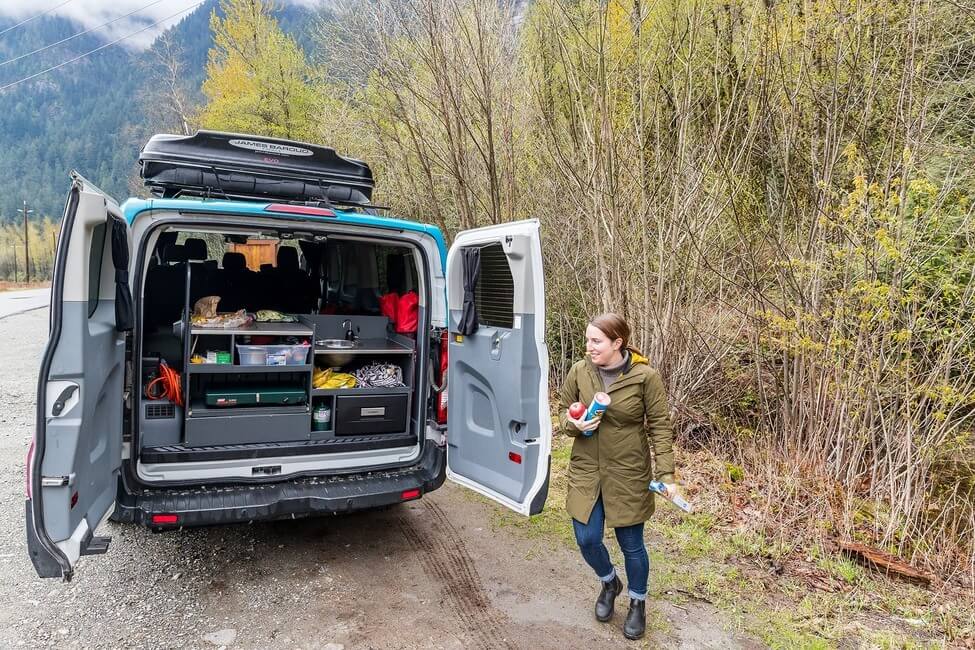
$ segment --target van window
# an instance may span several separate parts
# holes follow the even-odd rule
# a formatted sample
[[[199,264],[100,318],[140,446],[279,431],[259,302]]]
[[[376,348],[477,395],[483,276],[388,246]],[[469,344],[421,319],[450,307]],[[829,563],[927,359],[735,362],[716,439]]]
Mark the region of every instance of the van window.
[[[480,248],[480,275],[475,290],[475,299],[479,325],[492,327],[513,328],[513,307],[514,285],[511,270],[501,244],[492,244]]]
[[[97,308],[100,296],[99,295],[102,262],[104,255],[104,248],[107,229],[107,222],[98,225],[93,229],[88,268],[89,269],[88,316],[89,318],[93,315]]]
[[[189,247],[190,251],[190,256],[195,261],[220,260],[226,250],[226,246],[224,240],[224,236],[220,234],[214,233],[187,232],[183,231],[178,233],[175,244],[184,250],[187,250],[187,240],[192,241]],[[198,245],[193,244],[198,241],[203,241],[202,248]]]

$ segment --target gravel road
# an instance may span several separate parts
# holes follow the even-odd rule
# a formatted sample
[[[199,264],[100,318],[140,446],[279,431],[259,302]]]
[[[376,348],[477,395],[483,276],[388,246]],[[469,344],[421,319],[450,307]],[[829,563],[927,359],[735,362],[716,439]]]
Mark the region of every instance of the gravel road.
[[[26,555],[23,525],[23,460],[33,428],[36,371],[48,330],[46,308],[0,319],[0,463],[9,468],[0,479],[0,647],[169,648],[510,648],[553,649],[619,647],[712,648],[758,647],[724,630],[718,613],[704,605],[675,606],[660,600],[649,605],[665,629],[640,642],[627,642],[621,635],[622,611],[608,624],[597,623],[590,613],[597,585],[577,553],[548,541],[528,539],[507,529],[493,530],[494,507],[450,484],[423,499],[383,511],[341,517],[195,529],[159,534],[128,525],[108,524],[103,532],[114,538],[107,555],[82,558],[73,583],[37,579]]]

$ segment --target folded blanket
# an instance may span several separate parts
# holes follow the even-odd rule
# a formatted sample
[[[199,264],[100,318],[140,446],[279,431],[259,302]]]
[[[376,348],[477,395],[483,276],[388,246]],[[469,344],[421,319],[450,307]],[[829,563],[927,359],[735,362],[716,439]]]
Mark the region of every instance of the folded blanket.
[[[359,387],[400,387],[404,386],[402,370],[399,366],[390,363],[374,362],[355,371],[355,378]]]

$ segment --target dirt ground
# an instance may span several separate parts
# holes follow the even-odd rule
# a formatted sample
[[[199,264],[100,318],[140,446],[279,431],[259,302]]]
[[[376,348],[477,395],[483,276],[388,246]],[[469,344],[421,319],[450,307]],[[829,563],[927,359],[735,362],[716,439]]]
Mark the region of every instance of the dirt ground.
[[[422,499],[386,510],[341,517],[195,529],[157,535],[133,526],[106,525],[113,541],[107,555],[82,558],[73,583],[38,580],[26,555],[23,516],[23,461],[33,428],[36,367],[46,338],[47,312],[43,309],[0,319],[0,460],[10,469],[1,476],[0,647],[191,648],[549,648],[557,650],[606,647],[707,648],[763,647],[730,631],[720,613],[705,603],[674,604],[660,598],[651,585],[647,639],[630,643],[621,634],[626,597],[619,598],[617,613],[609,624],[598,624],[591,613],[597,581],[576,552],[547,540],[527,538],[507,527],[496,529],[494,507],[451,484]]]

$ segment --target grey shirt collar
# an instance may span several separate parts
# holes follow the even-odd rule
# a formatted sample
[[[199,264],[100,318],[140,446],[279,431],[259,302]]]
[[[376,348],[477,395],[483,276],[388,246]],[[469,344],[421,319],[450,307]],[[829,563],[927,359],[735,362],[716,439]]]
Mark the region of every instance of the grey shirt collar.
[[[596,366],[604,386],[604,391],[608,389],[611,384],[617,379],[622,371],[628,363],[630,354],[628,350],[624,350],[622,361],[618,364],[614,366],[605,368]]]

